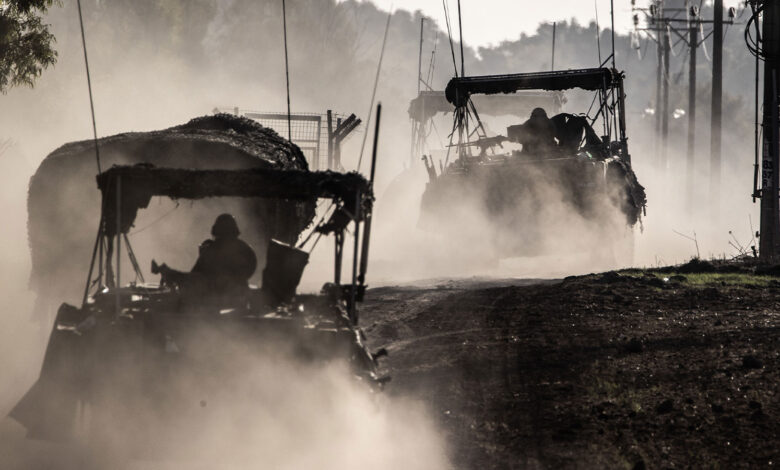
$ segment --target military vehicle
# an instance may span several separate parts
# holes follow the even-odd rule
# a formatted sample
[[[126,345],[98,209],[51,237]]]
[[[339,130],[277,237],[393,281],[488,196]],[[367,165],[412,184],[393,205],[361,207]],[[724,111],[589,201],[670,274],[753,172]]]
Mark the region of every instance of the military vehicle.
[[[630,263],[633,247],[633,227],[641,222],[646,203],[645,193],[632,169],[625,123],[625,97],[622,73],[609,68],[452,78],[446,87],[445,97],[453,108],[453,128],[446,158],[438,169],[429,154],[423,156],[430,179],[422,197],[419,227],[455,238],[462,237],[470,250],[491,252],[497,258],[608,250],[623,263]],[[493,100],[500,100],[505,95],[531,91],[561,92],[578,88],[593,93],[594,113],[587,114],[560,113],[548,119],[543,111],[540,115],[544,128],[540,130],[534,117],[524,124],[509,126],[506,135],[488,135],[472,95],[496,95]],[[506,142],[522,143],[522,149],[503,150]],[[595,134],[594,126],[602,128],[602,135]],[[546,134],[547,142],[539,144]]]
[[[142,411],[152,407],[171,416],[193,415],[208,402],[208,385],[203,388],[203,400],[192,401],[192,382],[187,387],[190,393],[181,396],[181,384],[174,384],[168,379],[186,369],[203,379],[197,387],[224,375],[214,370],[237,360],[229,351],[282,355],[307,364],[333,360],[346,362],[355,378],[368,384],[373,391],[389,379],[378,374],[377,359],[385,352],[369,353],[358,325],[357,303],[363,300],[373,198],[371,183],[358,173],[313,172],[278,168],[212,169],[159,168],[146,164],[113,166],[97,176],[102,211],[81,307],[62,303],[52,329],[39,379],[9,414],[27,428],[29,437],[66,440],[84,427],[83,416],[91,416],[93,432],[130,426],[127,434],[154,435]],[[319,294],[300,295],[295,292],[310,254],[299,247],[272,240],[268,245],[261,287],[250,286],[239,295],[213,295],[208,292],[189,292],[164,281],[157,284],[136,281],[144,278],[126,236],[141,209],[146,208],[154,196],[191,200],[220,197],[308,202],[330,199],[331,206],[303,243],[328,235],[335,236],[335,268],[333,281],[325,284]],[[347,226],[355,236],[351,281],[342,283],[342,264]],[[121,265],[129,260],[137,280],[122,286]],[[244,225],[245,230],[260,229]]]
[[[46,156],[30,180],[28,196],[28,236],[31,258],[30,287],[38,298],[34,316],[48,328],[61,302],[78,303],[82,300],[85,263],[89,258],[100,214],[100,195],[94,183],[97,146],[103,167],[148,163],[165,168],[224,169],[273,168],[287,170],[313,170],[299,146],[293,145],[271,129],[246,118],[227,114],[199,116],[169,129],[141,132],[126,132],[93,140],[67,143]],[[140,216],[136,228],[127,235],[136,247],[153,246],[165,253],[169,263],[181,264],[191,257],[190,249],[204,239],[198,230],[202,225],[201,218],[212,218],[222,212],[230,212],[240,217],[245,229],[245,240],[255,247],[265,247],[271,238],[292,244],[314,217],[315,205],[311,202],[287,201],[277,199],[213,198],[194,204],[182,204],[165,198],[155,202]],[[163,224],[190,235],[174,240],[155,231]],[[150,222],[158,219],[162,221],[150,230],[144,230]],[[257,254],[262,267],[266,252],[262,251]],[[139,258],[145,265],[149,260],[141,255],[146,250],[140,250]]]

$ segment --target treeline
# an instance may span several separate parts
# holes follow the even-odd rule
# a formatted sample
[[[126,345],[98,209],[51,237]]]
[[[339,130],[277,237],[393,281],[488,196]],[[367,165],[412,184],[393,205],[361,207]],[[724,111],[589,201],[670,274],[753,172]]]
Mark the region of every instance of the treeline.
[[[272,0],[82,0],[95,88],[116,97],[125,92],[134,105],[162,82],[173,92],[192,97],[186,111],[201,110],[205,113],[217,105],[234,105],[258,109],[282,108],[284,88],[284,59],[281,2]],[[371,2],[323,0],[287,0],[291,87],[294,111],[320,111],[329,108],[366,115],[387,15]],[[419,43],[420,13],[399,10],[393,14],[378,92],[391,122],[405,122],[408,102],[415,96]],[[55,80],[44,73],[39,94],[28,98],[26,106],[51,107],[52,94],[80,101],[84,78],[77,15],[73,1],[51,9],[46,20],[51,23],[60,56]],[[493,47],[465,47],[465,63],[468,74],[484,74],[539,71],[551,68],[552,25],[542,23],[533,34],[522,34]],[[752,135],[753,62],[743,43],[741,26],[730,26],[725,37],[724,66],[724,114],[736,142]],[[637,129],[650,126],[652,120],[643,120],[643,110],[654,107],[656,66],[655,43],[643,34],[638,41],[623,33],[614,38],[617,67],[626,71],[630,125]],[[557,23],[555,68],[593,67],[610,54],[610,29],[600,30],[601,52],[597,49],[596,25],[569,20]],[[453,63],[445,27],[426,21],[423,52],[423,76],[431,72],[430,85],[441,90],[453,74]],[[683,42],[674,44],[671,71],[671,101],[677,108],[687,104],[687,51]],[[700,49],[698,115],[704,133],[709,115],[710,64]],[[259,88],[267,91],[263,102],[246,102],[249,90]],[[685,126],[673,126],[674,138],[682,138]],[[711,7],[704,6],[702,16],[712,17]],[[463,31],[466,45],[472,32]],[[452,38],[457,57],[459,44]],[[705,47],[711,52],[711,37]]]

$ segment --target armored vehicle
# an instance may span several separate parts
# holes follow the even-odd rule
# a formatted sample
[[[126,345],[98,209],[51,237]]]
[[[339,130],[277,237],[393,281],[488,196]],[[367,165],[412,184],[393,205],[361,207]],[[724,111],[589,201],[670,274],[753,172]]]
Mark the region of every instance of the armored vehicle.
[[[371,183],[359,174],[264,168],[205,170],[155,167],[145,164],[114,166],[96,177],[102,197],[102,210],[82,305],[63,305],[59,308],[45,355],[40,378],[9,414],[27,428],[29,436],[50,439],[67,439],[75,433],[79,419],[89,415],[94,422],[109,421],[111,425],[95,429],[114,429],[132,424],[126,431],[137,436],[151,433],[143,411],[153,405],[155,410],[172,416],[191,415],[207,405],[209,387],[226,387],[228,383],[212,383],[226,376],[218,370],[236,362],[235,350],[257,355],[270,354],[309,364],[336,360],[347,364],[357,380],[367,383],[373,391],[388,380],[377,373],[377,359],[384,351],[373,354],[367,350],[358,322],[357,303],[363,299],[373,198]],[[216,197],[259,198],[308,202],[328,199],[332,205],[306,239],[316,241],[325,234],[335,236],[335,272],[333,282],[326,283],[319,294],[302,295],[295,293],[310,253],[273,239],[268,245],[261,287],[250,286],[230,294],[187,290],[164,278],[160,284],[145,283],[127,236],[140,209],[146,208],[154,196],[191,200]],[[355,237],[351,279],[342,283],[342,261],[348,225]],[[168,379],[186,369],[200,380],[177,384]],[[137,281],[122,285],[122,265],[129,260]],[[203,399],[192,402],[192,389],[203,386]]]
[[[429,178],[422,200],[419,227],[462,239],[475,250],[490,249],[497,258],[602,250],[605,246],[616,248],[624,262],[629,262],[633,245],[632,228],[640,222],[646,203],[645,193],[632,168],[625,122],[625,97],[622,74],[610,67],[549,72],[452,78],[446,87],[445,97],[452,106],[454,123],[445,160],[438,169],[430,155],[423,155]],[[507,127],[507,135],[488,135],[472,95],[494,95],[498,101],[503,95],[532,90],[558,92],[577,88],[593,94],[592,114],[559,113],[549,118],[541,107],[534,110],[526,123]],[[508,142],[521,143],[522,149],[504,150],[503,145]],[[602,130],[601,136],[596,133],[594,126]]]

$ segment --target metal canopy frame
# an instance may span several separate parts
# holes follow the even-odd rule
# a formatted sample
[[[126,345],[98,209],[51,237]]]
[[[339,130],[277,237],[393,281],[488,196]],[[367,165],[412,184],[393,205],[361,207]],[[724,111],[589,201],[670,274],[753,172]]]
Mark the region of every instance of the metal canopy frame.
[[[122,239],[125,240],[131,262],[134,258],[126,234],[132,225],[138,210],[147,207],[152,196],[163,196],[175,199],[200,199],[210,197],[252,197],[293,200],[332,199],[336,208],[327,223],[314,228],[321,233],[334,233],[336,241],[334,283],[340,286],[343,247],[347,225],[352,223],[355,240],[355,259],[361,257],[360,268],[353,262],[352,285],[342,287],[348,290],[347,300],[350,317],[357,323],[356,301],[362,301],[368,249],[373,198],[372,182],[357,173],[313,172],[298,170],[253,169],[239,170],[202,170],[167,168],[156,168],[149,165],[115,166],[96,177],[102,196],[101,215],[82,303],[86,305],[91,287],[96,285],[98,292],[106,287],[115,289],[115,315],[121,312],[121,282],[120,271]],[[364,226],[361,254],[358,249],[361,226]],[[97,259],[98,277],[92,279]],[[113,274],[112,259],[115,255],[116,275]],[[375,158],[375,151],[372,163],[372,181]]]
[[[601,116],[603,126],[603,135],[604,145],[609,146],[612,141],[613,132],[617,133],[618,143],[623,160],[630,165],[631,161],[627,143],[625,110],[624,74],[612,68],[601,67],[588,69],[465,77],[456,77],[450,80],[445,90],[446,99],[455,107],[453,133],[458,130],[460,153],[459,157],[463,157],[469,147],[462,145],[469,142],[472,134],[476,133],[482,138],[486,137],[478,114],[473,102],[472,95],[484,95],[509,94],[527,90],[561,91],[571,89],[579,89],[598,92],[594,99],[599,98],[598,112],[590,118],[592,126]],[[473,132],[469,132],[469,120],[472,114],[478,123]]]

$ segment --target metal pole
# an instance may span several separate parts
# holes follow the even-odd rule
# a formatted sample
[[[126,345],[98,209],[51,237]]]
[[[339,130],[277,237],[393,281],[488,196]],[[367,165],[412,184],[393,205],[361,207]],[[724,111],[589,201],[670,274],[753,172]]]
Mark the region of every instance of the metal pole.
[[[698,21],[695,26],[691,25],[689,32],[689,47],[690,51],[689,62],[688,107],[688,133],[686,167],[686,184],[687,206],[689,213],[692,211],[693,203],[693,190],[695,182],[694,168],[695,160],[695,132],[696,110],[696,72],[698,40]]]
[[[610,0],[611,20],[611,37],[612,59],[612,68],[614,69],[616,68],[615,45],[615,35],[614,12],[614,0]]]
[[[458,9],[459,31],[460,42],[461,64],[461,76],[465,76],[464,59],[464,50],[463,41],[462,26],[462,22],[461,7],[460,0],[458,0]]]
[[[714,216],[719,213],[719,207],[721,172],[721,143],[722,101],[722,59],[723,37],[723,0],[715,0],[714,5],[712,79],[711,131],[711,141],[710,146],[711,156],[710,179],[710,197]]]
[[[335,264],[334,269],[334,283],[340,286],[342,269],[343,251],[343,242],[344,238],[343,231],[336,233],[334,239]]]
[[[662,163],[664,171],[668,170],[669,166],[667,151],[668,144],[669,122],[669,98],[670,76],[669,70],[670,66],[670,33],[668,27],[665,27],[663,34],[663,76],[662,74],[663,88],[662,119]]]
[[[377,106],[376,113],[375,132],[375,136],[373,144],[372,153],[372,158],[370,172],[370,177],[369,181],[372,187],[375,179],[376,162],[377,156],[377,150],[381,116],[382,106],[381,101]]]
[[[284,47],[285,57],[286,88],[287,92],[287,112],[288,134],[288,140],[292,143],[291,124],[291,114],[290,97],[289,74],[288,52],[287,39],[286,10],[286,4],[285,0],[282,0],[283,14]]]
[[[82,308],[86,303],[88,298],[89,292],[89,288],[91,284],[93,269],[94,271],[95,260],[98,248],[101,241],[102,233],[102,218],[99,226],[98,231],[93,250],[89,269],[85,288],[82,300]]]
[[[778,103],[780,99],[778,95],[778,56],[780,52],[780,2],[765,2],[763,14],[762,54],[765,58],[764,67],[764,93],[762,126],[763,140],[761,209],[760,258],[765,261],[776,260],[780,243],[780,205],[778,189],[780,180],[780,138],[778,134]]]
[[[555,53],[556,33],[556,29],[557,23],[553,21],[552,40],[552,52],[551,67],[551,71],[555,71]]]
[[[333,131],[333,127],[332,110],[328,109],[327,112],[327,129],[328,135],[327,150],[328,154],[327,161],[327,169],[332,170],[333,168],[333,138],[334,140]]]
[[[656,157],[660,162],[660,150],[661,148],[659,144],[661,133],[661,122],[662,108],[661,104],[662,100],[662,80],[663,58],[663,50],[662,45],[663,41],[660,27],[656,28],[657,50],[657,64],[656,83],[655,106],[655,116],[656,120],[655,124],[656,138],[655,140],[656,144]]]
[[[121,300],[120,296],[121,284],[121,267],[120,263],[121,259],[121,183],[121,176],[117,176],[116,199],[116,266],[115,301],[115,316],[119,316],[121,312]]]
[[[354,233],[354,241],[352,267],[351,289],[350,296],[349,315],[354,324],[357,324],[356,296],[357,286],[357,273],[358,265],[360,232],[361,205],[360,192],[358,191],[355,196]]]
[[[360,264],[360,272],[358,278],[358,282],[362,287],[365,282],[365,276],[367,269],[372,220],[372,211],[367,211],[364,216],[364,226]],[[375,170],[376,166],[378,142],[380,125],[381,112],[382,108],[381,103],[378,103],[376,112],[375,135],[373,145],[369,184],[372,191],[375,178]]]
[[[423,38],[424,24],[425,18],[421,16],[420,29],[419,54],[418,59],[418,69],[417,92],[418,97],[421,89],[421,83],[422,79],[421,74],[422,48],[423,50]]]

